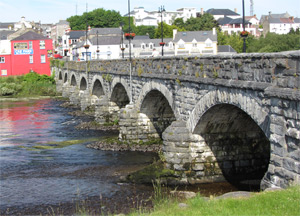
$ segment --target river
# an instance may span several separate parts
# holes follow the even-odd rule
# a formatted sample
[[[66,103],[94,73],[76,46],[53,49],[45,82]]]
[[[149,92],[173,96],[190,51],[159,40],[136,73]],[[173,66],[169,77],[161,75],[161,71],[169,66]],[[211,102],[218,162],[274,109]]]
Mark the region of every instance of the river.
[[[117,134],[112,132],[89,130],[78,130],[74,127],[83,121],[91,120],[86,117],[77,117],[69,114],[71,108],[62,108],[59,101],[51,99],[40,99],[36,100],[11,101],[5,100],[0,100],[0,215],[69,215],[73,214],[104,215],[115,213],[130,213],[132,209],[151,208],[153,197],[153,185],[132,184],[120,182],[120,178],[125,176],[129,173],[144,167],[158,158],[156,153],[102,151],[88,148],[85,145],[108,136],[116,136]],[[192,187],[176,188],[178,189],[198,191],[204,196],[217,195],[237,189],[227,183],[208,184],[196,185]],[[166,188],[165,192],[173,188]]]
[[[134,200],[136,196],[148,198],[152,195],[152,186],[136,185],[119,183],[119,177],[132,170],[152,162],[156,154],[151,153],[102,151],[86,148],[87,144],[103,137],[115,135],[110,133],[90,130],[76,130],[75,126],[82,121],[82,117],[75,117],[68,114],[69,110],[59,106],[61,102],[49,99],[41,99],[39,100],[13,101],[0,101],[0,166],[1,170],[0,181],[0,203],[1,215],[48,214],[52,215],[61,214],[71,214],[83,208],[91,208],[85,211],[97,214],[101,212],[128,211],[135,205]],[[94,204],[98,206],[98,210],[94,210]],[[127,198],[127,210],[124,206]],[[66,146],[64,141],[68,141]]]

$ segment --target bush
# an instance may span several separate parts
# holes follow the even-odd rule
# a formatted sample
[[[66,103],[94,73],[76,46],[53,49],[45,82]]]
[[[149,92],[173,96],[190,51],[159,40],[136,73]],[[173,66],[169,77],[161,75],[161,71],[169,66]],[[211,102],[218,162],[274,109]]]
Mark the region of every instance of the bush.
[[[56,94],[56,88],[55,83],[54,76],[40,75],[34,72],[32,72],[22,76],[18,76],[14,77],[14,76],[0,78],[0,96],[51,96],[55,96]]]

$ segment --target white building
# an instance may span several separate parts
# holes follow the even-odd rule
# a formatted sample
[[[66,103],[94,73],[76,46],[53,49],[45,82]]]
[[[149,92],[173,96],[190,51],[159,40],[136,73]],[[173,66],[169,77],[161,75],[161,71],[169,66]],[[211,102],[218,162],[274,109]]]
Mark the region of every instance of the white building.
[[[282,14],[272,14],[270,11],[269,15],[263,15],[261,19],[261,23],[263,26],[263,33],[265,34],[269,32],[279,34],[285,34],[289,33],[291,29],[295,29],[294,30],[300,29],[300,18],[293,18],[295,17],[289,15],[287,12]]]
[[[158,23],[160,23],[162,19],[162,21],[169,25],[172,25],[174,20],[178,18],[183,18],[184,21],[192,17],[196,17],[197,13],[195,8],[181,8],[175,11],[164,11],[161,18],[161,13],[157,11],[153,11],[149,12],[147,11],[142,7],[135,7],[133,11],[130,12],[130,16],[134,17],[134,24],[137,26],[145,25],[146,26],[158,26]],[[128,14],[127,14],[123,16],[128,16]]]
[[[216,30],[210,31],[195,31],[179,32],[178,33],[176,29],[174,30],[173,31],[173,39],[175,51],[175,56],[180,55],[192,55],[213,54],[217,54],[217,37]]]

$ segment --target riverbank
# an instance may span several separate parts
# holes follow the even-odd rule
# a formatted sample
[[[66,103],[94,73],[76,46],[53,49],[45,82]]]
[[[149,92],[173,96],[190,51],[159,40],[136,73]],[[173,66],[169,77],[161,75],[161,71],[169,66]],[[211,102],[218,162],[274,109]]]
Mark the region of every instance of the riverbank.
[[[217,197],[212,196],[207,199],[199,194],[195,197],[187,200],[173,199],[166,199],[162,200],[155,206],[153,211],[139,210],[129,215],[133,216],[137,215],[166,216],[176,216],[174,215],[183,216],[187,215],[192,216],[211,215],[209,216],[230,215],[287,215],[300,216],[300,186],[293,186],[286,189],[274,190],[267,190],[263,192],[255,193],[238,192],[225,194],[221,196]]]

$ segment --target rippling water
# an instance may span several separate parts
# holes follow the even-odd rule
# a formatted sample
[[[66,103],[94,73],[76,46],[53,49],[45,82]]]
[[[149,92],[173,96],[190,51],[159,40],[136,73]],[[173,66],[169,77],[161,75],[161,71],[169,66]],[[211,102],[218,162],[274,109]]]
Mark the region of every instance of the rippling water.
[[[68,110],[60,107],[59,102],[48,99],[41,100],[21,101],[0,101],[0,194],[0,208],[3,213],[5,209],[16,207],[20,208],[37,205],[49,205],[67,202],[80,198],[84,199],[93,196],[103,195],[107,197],[112,196],[122,190],[124,190],[124,186],[117,184],[115,176],[119,176],[123,167],[137,166],[151,162],[155,155],[147,153],[101,151],[87,148],[85,146],[90,138],[100,138],[108,135],[95,131],[87,131],[83,130],[79,131],[73,128],[82,120],[78,117],[71,116],[67,114]],[[80,144],[66,146],[62,148],[47,149],[35,148],[38,146],[51,146],[48,142],[59,142],[69,140],[83,140]]]

